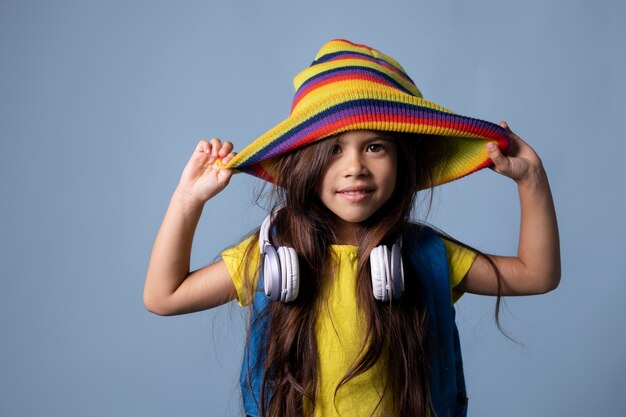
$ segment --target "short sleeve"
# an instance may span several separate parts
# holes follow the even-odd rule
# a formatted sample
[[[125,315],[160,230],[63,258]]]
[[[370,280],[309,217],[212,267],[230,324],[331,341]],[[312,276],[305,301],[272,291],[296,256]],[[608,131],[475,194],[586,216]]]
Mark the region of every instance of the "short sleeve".
[[[245,274],[244,263],[247,249],[255,236],[251,236],[236,245],[225,250],[220,254],[235,286],[237,294],[237,300],[240,306],[248,306],[252,301],[255,292],[250,295],[246,285],[244,285],[246,277],[254,276],[254,284],[248,288],[256,289],[256,284],[258,277],[257,272],[259,268],[260,258],[260,252],[250,247],[251,253],[250,263],[247,270],[249,273]]]
[[[459,300],[464,293],[460,291],[455,290],[455,288],[463,279],[466,275],[474,261],[477,253],[472,250],[446,239],[442,237],[446,252],[450,275],[450,285],[453,303]]]

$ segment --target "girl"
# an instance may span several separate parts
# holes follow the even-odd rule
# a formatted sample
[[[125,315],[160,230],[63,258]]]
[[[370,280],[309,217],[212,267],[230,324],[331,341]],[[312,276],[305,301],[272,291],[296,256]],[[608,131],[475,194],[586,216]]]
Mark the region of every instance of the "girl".
[[[417,416],[465,416],[466,396],[453,304],[465,292],[499,296],[541,294],[556,288],[560,279],[560,257],[556,216],[546,175],[538,155],[503,122],[498,125],[458,115],[425,99],[396,60],[370,47],[335,39],[323,46],[312,64],[293,79],[296,89],[291,116],[236,154],[230,141],[201,140],[184,170],[155,241],[146,278],[144,302],[147,309],[163,316],[210,309],[236,298],[241,306],[251,306],[250,327],[240,379],[245,411],[251,416],[361,416],[376,415]],[[517,257],[483,254],[418,223],[409,222],[417,192],[460,178],[487,166],[517,182],[522,214]],[[193,234],[205,203],[226,187],[235,170],[253,174],[274,184],[274,207],[259,231],[223,253],[220,261],[190,273],[189,262]]]

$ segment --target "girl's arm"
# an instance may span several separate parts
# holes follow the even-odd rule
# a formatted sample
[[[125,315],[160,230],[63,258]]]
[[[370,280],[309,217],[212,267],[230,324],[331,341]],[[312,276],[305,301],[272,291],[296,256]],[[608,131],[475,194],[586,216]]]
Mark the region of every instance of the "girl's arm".
[[[194,312],[218,306],[235,298],[236,293],[234,285],[223,261],[219,261],[196,271],[189,273],[190,255],[194,233],[205,203],[225,188],[229,182],[233,172],[225,169],[218,164],[219,159],[224,165],[236,154],[232,152],[233,145],[227,141],[223,145],[219,139],[214,138],[210,141],[200,140],[181,176],[180,181],[172,197],[154,244],[147,272],[143,296],[146,309],[158,315],[173,315]],[[219,216],[215,216],[214,220],[219,222]]]
[[[512,179],[517,183],[521,208],[521,220],[517,257],[508,257],[488,255],[496,264],[502,278],[502,295],[528,295],[549,292],[558,286],[561,274],[559,236],[555,210],[547,176],[540,159],[533,149],[511,130],[505,122],[501,122],[511,139],[511,148],[505,157],[497,146],[486,145],[494,164],[494,170]],[[487,260],[478,255],[467,275],[457,288],[462,291],[478,294],[489,295],[497,295],[497,280],[495,272]]]

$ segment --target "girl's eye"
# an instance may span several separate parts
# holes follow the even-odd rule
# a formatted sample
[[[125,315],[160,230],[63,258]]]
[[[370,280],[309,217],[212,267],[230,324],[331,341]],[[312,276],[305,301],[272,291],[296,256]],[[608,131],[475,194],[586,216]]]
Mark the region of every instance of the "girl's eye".
[[[332,154],[334,155],[340,153],[341,151],[341,147],[338,145],[334,145],[332,150]]]
[[[376,143],[372,144],[369,144],[367,147],[367,151],[370,152],[379,152],[383,150],[384,150],[384,146],[381,144]]]

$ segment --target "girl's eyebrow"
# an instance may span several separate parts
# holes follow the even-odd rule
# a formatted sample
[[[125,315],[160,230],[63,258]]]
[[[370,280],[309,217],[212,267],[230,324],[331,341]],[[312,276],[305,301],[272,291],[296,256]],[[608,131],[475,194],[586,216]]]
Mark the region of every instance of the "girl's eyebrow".
[[[377,135],[366,140],[380,140],[389,141],[393,141],[393,138],[389,136]]]
[[[368,136],[362,139],[363,142],[368,142],[380,140],[388,142],[393,142],[394,140],[392,136],[389,136],[381,134],[373,134],[372,136]],[[345,143],[346,140],[343,138],[338,138],[336,142],[336,143],[340,144]]]

